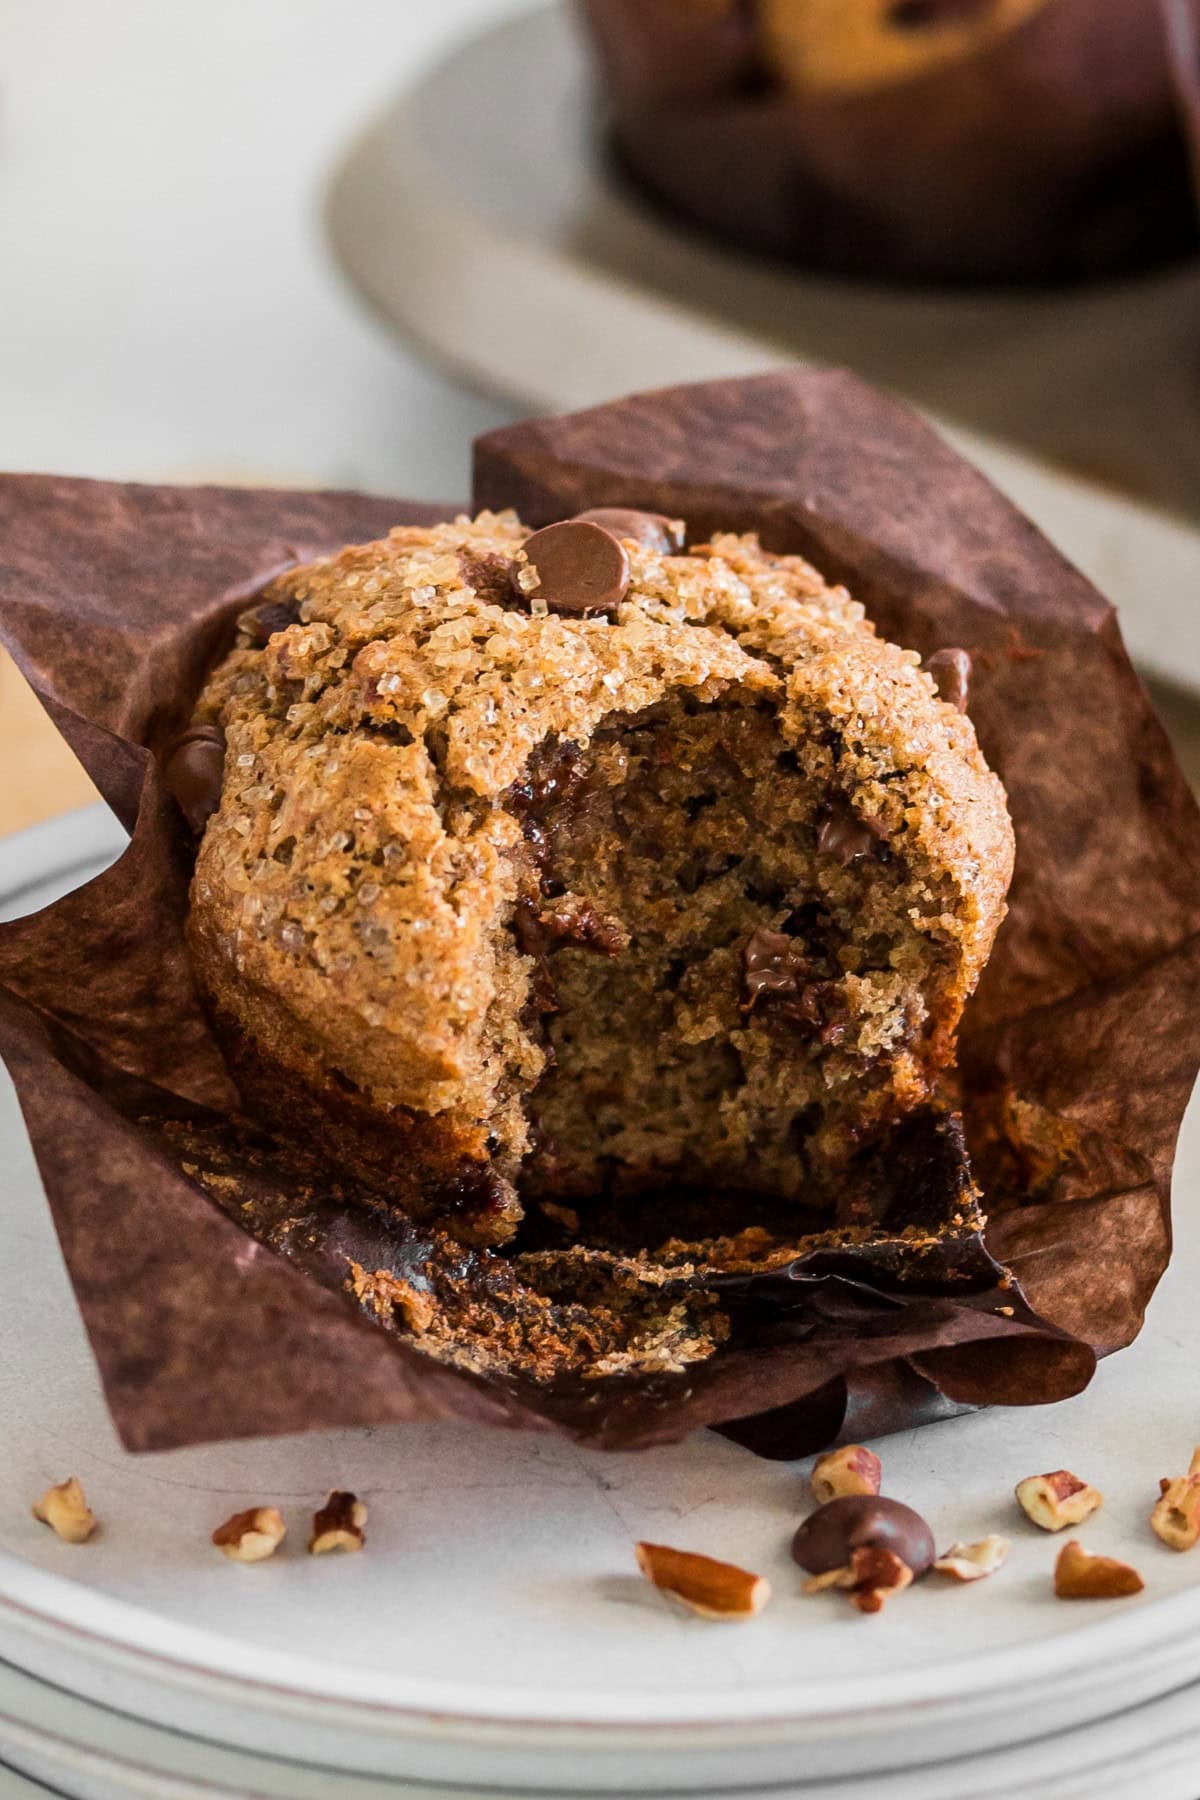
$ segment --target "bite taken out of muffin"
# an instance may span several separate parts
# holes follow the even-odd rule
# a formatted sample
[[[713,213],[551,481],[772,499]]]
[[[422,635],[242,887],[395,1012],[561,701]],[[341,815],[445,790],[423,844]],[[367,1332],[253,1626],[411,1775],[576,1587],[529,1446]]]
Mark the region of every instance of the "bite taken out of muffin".
[[[940,1096],[954,1061],[956,1027],[1004,915],[1014,844],[1001,783],[985,764],[962,704],[961,667],[950,658],[944,699],[914,653],[880,640],[857,601],[796,556],[767,554],[753,536],[720,535],[687,547],[681,522],[611,509],[530,532],[510,513],[401,529],[280,576],[240,620],[236,644],[205,685],[174,772],[200,836],[187,930],[195,974],[249,1113],[463,1244],[498,1247],[514,1239],[524,1216],[550,1208],[586,1236],[589,1210],[615,1197],[646,1208],[646,1243],[653,1242],[653,1197],[668,1188],[765,1196],[786,1211],[829,1208],[846,1167],[894,1122]]]

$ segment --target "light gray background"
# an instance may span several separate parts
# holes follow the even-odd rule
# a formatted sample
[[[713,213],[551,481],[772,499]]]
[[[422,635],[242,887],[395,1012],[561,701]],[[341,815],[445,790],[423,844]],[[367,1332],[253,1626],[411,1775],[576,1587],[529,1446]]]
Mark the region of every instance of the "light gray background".
[[[418,497],[465,498],[470,438],[506,418],[495,403],[465,394],[406,354],[348,291],[327,252],[321,214],[330,165],[373,110],[466,32],[523,9],[518,0],[167,0],[0,0],[0,467],[131,478],[218,479],[355,486]],[[497,113],[523,106],[521,94],[496,94]]]

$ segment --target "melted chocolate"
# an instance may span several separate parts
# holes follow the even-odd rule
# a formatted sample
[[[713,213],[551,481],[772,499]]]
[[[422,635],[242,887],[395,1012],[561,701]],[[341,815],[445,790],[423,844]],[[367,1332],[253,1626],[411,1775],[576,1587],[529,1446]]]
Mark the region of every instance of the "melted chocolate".
[[[464,584],[472,589],[478,598],[486,603],[506,607],[511,605],[513,596],[511,586],[513,567],[511,560],[495,552],[462,551],[458,557],[460,575]]]
[[[265,602],[251,611],[243,615],[239,621],[239,629],[248,635],[256,647],[265,647],[271,637],[300,621],[299,601],[289,599]]]
[[[816,847],[819,855],[833,857],[845,867],[865,856],[879,853],[882,843],[886,841],[886,830],[878,821],[862,818],[845,808],[827,808],[819,816],[816,829]]]

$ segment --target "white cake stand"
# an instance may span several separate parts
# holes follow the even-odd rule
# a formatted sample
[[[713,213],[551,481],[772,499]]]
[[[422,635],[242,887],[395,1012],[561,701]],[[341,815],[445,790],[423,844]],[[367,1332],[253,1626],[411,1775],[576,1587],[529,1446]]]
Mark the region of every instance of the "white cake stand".
[[[390,106],[349,153],[331,189],[328,224],[347,275],[391,325],[472,382],[536,411],[570,410],[641,389],[801,362],[842,363],[914,400],[1122,607],[1125,634],[1143,665],[1167,677],[1200,680],[1200,265],[1059,298],[995,299],[904,294],[818,279],[722,251],[664,221],[611,180],[599,153],[583,49],[562,6],[543,4],[468,41]]]
[[[110,1424],[11,1091],[0,1099],[6,1254],[0,1264],[0,1439],[0,1760],[88,1800],[115,1795],[348,1794],[603,1792],[731,1794],[756,1787],[818,1800],[962,1800],[966,1796],[1195,1800],[1200,1766],[1200,1558],[1169,1553],[1146,1528],[1159,1474],[1186,1466],[1195,1437],[1196,1278],[1200,1268],[1200,1108],[1186,1122],[1177,1176],[1178,1250],[1138,1344],[1106,1364],[1087,1394],[1054,1408],[984,1413],[882,1442],[888,1489],[923,1510],[941,1542],[1001,1529],[1015,1541],[1008,1567],[972,1589],[926,1582],[870,1621],[834,1598],[802,1599],[787,1541],[808,1500],[800,1469],[762,1462],[714,1435],[645,1455],[606,1456],[554,1440],[447,1425],[319,1434],[138,1457],[122,1452]],[[1010,1493],[1021,1475],[1071,1465],[1105,1491],[1106,1508],[1083,1529],[1090,1545],[1136,1562],[1147,1592],[1123,1603],[1067,1606],[1050,1593],[1055,1543],[1022,1521]],[[675,1613],[634,1574],[630,1544],[643,1535],[743,1561],[774,1580],[775,1602],[751,1625],[714,1627]],[[116,825],[98,808],[7,841],[0,859],[0,918],[34,908],[103,866],[122,842]],[[209,1546],[208,1533],[230,1511],[255,1502],[280,1504],[292,1523],[292,1550],[255,1569],[228,1565]],[[368,1549],[359,1557],[308,1559],[301,1548],[308,1515],[332,1485],[353,1488],[371,1506]],[[29,1517],[30,1499],[69,1472],[81,1476],[104,1529],[87,1547],[66,1546]]]

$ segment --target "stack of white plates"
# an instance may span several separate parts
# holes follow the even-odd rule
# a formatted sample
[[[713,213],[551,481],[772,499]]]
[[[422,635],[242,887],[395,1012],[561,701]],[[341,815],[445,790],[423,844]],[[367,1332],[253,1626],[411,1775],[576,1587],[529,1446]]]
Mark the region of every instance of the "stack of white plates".
[[[737,1792],[754,1787],[821,1800],[963,1800],[964,1795],[1197,1800],[1200,1780],[1200,1558],[1171,1554],[1146,1528],[1159,1475],[1186,1467],[1200,1429],[1194,1390],[1200,1114],[1187,1122],[1177,1177],[1178,1252],[1138,1344],[1104,1366],[1087,1394],[1054,1408],[981,1414],[881,1442],[886,1488],[928,1516],[940,1544],[999,1530],[1014,1539],[1010,1563],[992,1580],[966,1587],[931,1579],[866,1619],[835,1597],[803,1598],[787,1544],[809,1498],[799,1469],[760,1461],[714,1435],[639,1456],[606,1456],[557,1441],[447,1425],[326,1434],[134,1457],[121,1451],[108,1419],[11,1090],[0,1098],[5,1254],[0,1261],[0,1440],[0,1760],[73,1796],[314,1795]],[[1106,1506],[1083,1530],[1088,1546],[1134,1561],[1147,1581],[1141,1598],[1069,1605],[1052,1597],[1055,1542],[1025,1523],[1011,1499],[1016,1479],[1066,1465],[1103,1489]],[[771,1576],[776,1599],[756,1621],[719,1627],[676,1612],[638,1578],[630,1547],[644,1537],[730,1558]],[[0,917],[31,909],[97,869],[120,845],[117,827],[97,808],[0,845]],[[236,1567],[211,1549],[210,1530],[234,1509],[276,1503],[292,1525],[288,1544],[270,1563]],[[353,1489],[371,1508],[364,1554],[310,1559],[303,1548],[310,1513],[332,1486]],[[82,1479],[104,1530],[83,1548],[62,1543],[29,1516],[32,1497],[72,1472]]]

